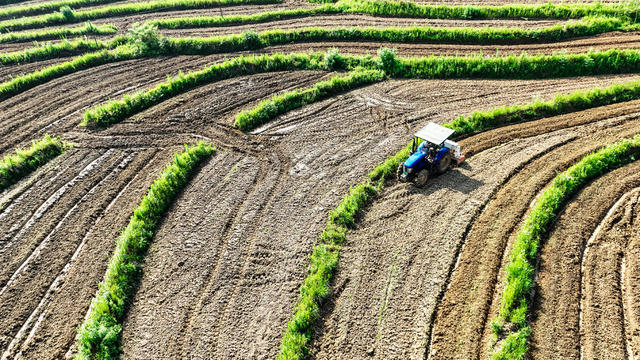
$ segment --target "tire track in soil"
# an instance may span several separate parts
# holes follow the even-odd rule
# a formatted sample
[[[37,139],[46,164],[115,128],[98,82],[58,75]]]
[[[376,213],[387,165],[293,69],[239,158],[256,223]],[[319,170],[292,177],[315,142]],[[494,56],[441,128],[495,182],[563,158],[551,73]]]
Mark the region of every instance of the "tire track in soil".
[[[581,124],[597,123],[580,127],[591,130],[579,130],[583,133],[582,138],[557,149],[524,168],[498,191],[471,227],[457,265],[436,315],[430,350],[431,358],[445,358],[454,354],[467,358],[488,358],[486,346],[489,341],[490,333],[488,321],[496,314],[501,288],[502,273],[511,241],[535,196],[559,172],[587,153],[622,137],[632,135],[637,128],[637,114],[640,110],[640,102],[625,103],[503,128],[487,132],[463,141],[463,147],[476,143],[479,149],[498,145],[502,142],[555,130],[560,127],[574,127]],[[478,150],[471,147],[471,153]]]
[[[131,149],[115,152],[98,172],[96,182],[76,185],[70,194],[64,194],[64,198],[71,198],[72,202],[65,201],[66,208],[53,208],[51,212],[64,215],[47,237],[46,243],[41,244],[41,249],[24,268],[25,273],[14,281],[4,296],[0,297],[0,316],[3,330],[2,337],[3,358],[18,356],[41,359],[62,357],[73,341],[76,331],[104,273],[108,257],[113,249],[114,241],[105,241],[105,232],[112,233],[107,239],[114,238],[130,213],[120,213],[126,209],[132,210],[139,198],[158,172],[155,168],[162,166],[155,159],[168,160],[171,154],[156,156],[157,150]],[[123,218],[119,224],[108,223],[114,216]],[[145,184],[135,184],[134,179],[144,180]],[[36,203],[42,201],[30,196]],[[148,172],[140,174],[143,169]],[[10,341],[12,346],[7,348]]]
[[[640,190],[636,188],[624,194],[602,221],[598,227],[586,243],[582,259],[582,277],[580,283],[582,296],[579,302],[581,310],[580,333],[581,356],[586,359],[607,358],[637,358],[639,335],[637,306],[633,301],[638,299],[638,287],[634,282],[638,277],[638,262],[634,257],[638,252],[639,229],[637,220],[638,206],[638,196]],[[635,166],[636,176],[639,166]],[[614,182],[621,182],[618,178]]]
[[[626,193],[635,187],[640,186],[640,162],[632,164],[611,172],[593,182],[583,189],[568,205],[556,222],[541,250],[531,323],[532,330],[531,343],[531,356],[536,359],[553,358],[580,359],[580,330],[579,321],[581,290],[581,271],[582,255],[588,239],[605,217],[613,205]],[[612,304],[619,295],[607,298],[607,303]],[[618,352],[617,358],[625,358],[624,352]],[[609,328],[609,337],[613,329],[622,331],[623,325],[618,329]],[[589,355],[585,358],[595,358]],[[615,348],[611,345],[610,351]]]

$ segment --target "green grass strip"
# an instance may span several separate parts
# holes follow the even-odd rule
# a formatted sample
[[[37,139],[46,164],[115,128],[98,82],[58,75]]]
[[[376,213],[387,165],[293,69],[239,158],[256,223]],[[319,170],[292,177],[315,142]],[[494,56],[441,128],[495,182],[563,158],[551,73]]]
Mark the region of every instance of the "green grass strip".
[[[636,160],[640,152],[640,134],[631,139],[624,139],[586,156],[555,178],[539,197],[516,236],[506,269],[505,284],[501,299],[499,315],[492,323],[492,329],[496,338],[502,334],[507,323],[511,324],[508,336],[500,348],[492,355],[492,359],[523,359],[528,348],[527,339],[531,331],[527,323],[530,303],[531,291],[534,282],[536,261],[539,248],[545,234],[565,204],[588,182],[612,170]]]
[[[130,116],[146,109],[167,99],[197,87],[216,81],[245,75],[268,72],[292,70],[320,70],[324,68],[322,62],[323,54],[292,54],[286,55],[276,54],[274,55],[242,56],[217,64],[212,65],[201,70],[185,74],[181,73],[165,82],[145,92],[139,92],[132,95],[124,95],[121,99],[108,102],[87,110],[81,125],[103,127],[121,121]]]
[[[18,76],[0,84],[0,100],[3,100],[36,86],[71,73],[81,70],[112,62],[116,62],[141,57],[134,47],[122,46],[112,50],[104,50],[97,52],[89,53],[69,61],[47,67],[28,74]]]
[[[293,317],[288,321],[277,360],[305,359],[309,354],[308,345],[311,339],[314,323],[318,320],[321,304],[330,295],[330,282],[335,272],[339,258],[339,251],[349,229],[354,225],[356,216],[368,203],[373,195],[380,189],[367,180],[351,189],[336,208],[329,213],[329,220],[313,249],[310,259],[309,272],[301,286],[298,300]]]
[[[62,8],[61,11],[45,15],[8,20],[0,22],[0,31],[14,31],[41,27],[55,25],[75,23],[110,17],[121,16],[145,12],[152,12],[171,11],[195,9],[228,6],[267,4],[279,3],[283,0],[155,0],[157,1],[138,2],[107,6],[94,9],[77,11],[67,8]]]
[[[106,4],[118,1],[119,0],[61,0],[59,1],[45,2],[32,5],[15,6],[10,8],[0,9],[0,19],[14,18],[21,17],[30,16],[58,11],[62,7],[78,8],[82,7],[99,5],[102,4]]]
[[[62,153],[69,145],[63,142],[58,138],[45,134],[41,140],[33,141],[32,145],[26,149],[19,149],[13,154],[5,156],[0,163],[0,191],[4,190],[49,161]]]
[[[403,43],[428,42],[482,44],[501,44],[524,43],[565,40],[578,37],[590,36],[613,31],[630,29],[627,23],[617,18],[605,17],[588,17],[581,20],[538,29],[498,28],[457,28],[435,27],[391,27],[382,29],[378,28],[358,28],[354,27],[329,29],[314,27],[290,30],[270,30],[257,34],[262,44],[269,45],[284,44],[290,42],[332,41],[377,41]],[[176,28],[184,28],[197,27],[203,24],[213,24],[221,26],[239,23],[250,23],[257,22],[264,17],[258,15],[239,15],[226,17],[194,18],[189,19],[183,18],[156,21],[151,22],[161,27]],[[218,38],[220,39],[233,37],[227,35]]]
[[[56,28],[37,31],[23,32],[13,32],[0,35],[0,43],[19,42],[45,40],[84,35],[109,35],[117,33],[117,27],[111,24],[99,25],[97,26],[90,23],[84,24],[86,25],[70,28]]]
[[[335,4],[346,12],[357,13],[364,13],[372,15],[400,17],[409,17],[447,19],[564,19],[579,18],[590,15],[623,16],[634,21],[639,10],[635,6],[613,5],[596,3],[584,4],[543,4],[527,5],[517,4],[493,6],[459,5],[426,5],[408,1],[380,0],[341,0]]]
[[[283,114],[292,110],[330,97],[338,93],[345,92],[366,85],[372,84],[383,80],[385,76],[384,72],[379,70],[371,70],[357,69],[343,76],[339,75],[335,76],[328,80],[319,82],[308,88],[300,90],[293,90],[274,96],[270,99],[262,101],[254,108],[242,111],[236,116],[235,125],[243,131],[249,131],[271,120],[279,115]]]
[[[89,316],[80,327],[77,340],[78,352],[75,359],[110,359],[117,358],[121,349],[120,341],[123,318],[127,307],[133,296],[142,272],[142,264],[149,245],[157,229],[157,224],[177,195],[185,186],[198,166],[215,151],[209,144],[201,142],[192,147],[186,146],[184,152],[175,154],[173,160],[151,186],[148,192],[134,211],[129,223],[117,239],[115,250],[109,263],[104,279],[100,284],[96,296],[92,301]]]
[[[107,42],[103,41],[82,39],[72,40],[68,40],[64,39],[57,43],[49,43],[37,44],[37,46],[20,51],[5,53],[0,54],[0,64],[5,65],[19,64],[58,58],[65,56],[71,56],[85,53],[89,51],[96,51],[106,49],[114,48],[128,41],[123,37],[119,36]],[[1,88],[4,84],[0,84]]]
[[[336,69],[353,70],[361,66],[370,70],[382,70],[400,77],[432,78],[445,77],[485,77],[492,78],[577,76],[612,72],[621,67],[628,73],[632,69],[640,69],[640,53],[610,51],[585,55],[526,56],[488,59],[476,57],[468,58],[432,57],[425,59],[397,59],[391,51],[381,51],[382,58],[376,59],[368,57],[335,55],[329,56],[321,53],[305,54],[243,56],[221,63],[213,65],[202,70],[179,75],[145,92],[124,95],[121,99],[108,102],[87,110],[81,124],[102,127],[115,123],[157,104],[169,98],[205,84],[234,77],[265,72],[292,70],[320,70],[329,68],[328,58]],[[630,61],[615,62],[616,55],[630,55]]]

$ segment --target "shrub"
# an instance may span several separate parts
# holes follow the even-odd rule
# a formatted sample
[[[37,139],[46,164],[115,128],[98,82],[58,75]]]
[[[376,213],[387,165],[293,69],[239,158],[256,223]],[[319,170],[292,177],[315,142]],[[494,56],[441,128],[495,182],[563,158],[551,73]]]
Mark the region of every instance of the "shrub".
[[[341,55],[338,48],[333,47],[328,49],[325,55],[324,59],[326,64],[326,70],[333,71],[344,68],[344,60]]]
[[[60,13],[64,19],[69,20],[73,20],[75,17],[74,11],[68,6],[64,6],[60,8]]]

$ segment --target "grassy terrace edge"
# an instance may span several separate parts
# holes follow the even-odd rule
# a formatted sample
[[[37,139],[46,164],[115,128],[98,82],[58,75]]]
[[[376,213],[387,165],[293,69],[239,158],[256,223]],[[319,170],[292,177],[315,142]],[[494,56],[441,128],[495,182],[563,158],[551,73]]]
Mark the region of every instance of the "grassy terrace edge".
[[[97,25],[88,22],[83,26],[68,28],[64,27],[37,31],[21,32],[16,33],[12,32],[0,35],[0,43],[33,41],[38,40],[47,40],[59,38],[64,38],[72,36],[87,35],[111,35],[117,33],[117,27],[111,24]]]
[[[505,273],[505,286],[501,296],[499,315],[492,321],[491,325],[495,340],[503,336],[505,340],[494,345],[493,359],[523,359],[528,349],[528,340],[531,330],[527,323],[530,312],[530,295],[535,279],[535,270],[539,247],[545,235],[563,207],[586,183],[610,171],[636,160],[640,155],[640,134],[633,138],[621,140],[600,150],[585,156],[578,162],[554,178],[550,185],[542,192],[517,234],[509,258]],[[509,330],[504,330],[509,325]]]
[[[196,9],[227,6],[270,4],[279,3],[283,0],[155,0],[149,1],[106,6],[94,9],[75,11],[67,7],[61,9],[61,11],[39,16],[18,18],[10,20],[0,21],[0,31],[14,31],[54,25],[68,24],[98,19],[152,11],[157,12]]]
[[[122,232],[116,242],[116,247],[107,268],[106,273],[91,304],[88,316],[79,328],[77,340],[78,352],[74,359],[110,359],[119,357],[121,349],[121,339],[122,323],[125,312],[133,296],[142,271],[142,264],[149,245],[157,229],[158,222],[178,194],[191,178],[194,172],[215,150],[211,145],[201,142],[194,146],[185,146],[185,152],[175,154],[173,160],[153,183],[133,214],[128,225]]]
[[[64,142],[56,137],[52,137],[45,133],[43,138],[37,141],[33,141],[31,147],[24,149],[18,149],[12,154],[6,155],[0,162],[0,192],[6,189],[17,182],[24,177],[46,163],[64,152],[71,145]]]
[[[379,57],[343,55],[336,56],[329,53],[292,54],[284,55],[280,54],[252,56],[240,56],[224,62],[212,65],[201,70],[179,75],[147,91],[124,95],[121,99],[98,105],[86,111],[81,125],[103,127],[120,121],[172,97],[208,83],[240,76],[266,72],[293,70],[324,70],[328,69],[352,71],[358,68],[383,71],[389,76],[399,78],[548,78],[564,76],[594,75],[616,73],[628,73],[640,70],[640,52],[629,50],[613,50],[576,55],[531,56],[527,55],[489,58],[476,57],[434,57],[405,59],[396,57],[394,51],[381,48]],[[0,83],[0,98],[5,91]],[[11,81],[21,80],[17,78]]]

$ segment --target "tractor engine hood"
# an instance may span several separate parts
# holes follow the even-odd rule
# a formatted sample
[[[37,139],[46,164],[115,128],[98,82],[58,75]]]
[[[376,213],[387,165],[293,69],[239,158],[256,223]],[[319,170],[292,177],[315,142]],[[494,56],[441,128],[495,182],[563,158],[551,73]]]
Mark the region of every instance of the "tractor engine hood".
[[[404,165],[408,168],[411,168],[415,166],[421,161],[423,160],[426,155],[421,151],[416,151],[416,152],[409,156],[409,158],[405,161]]]

